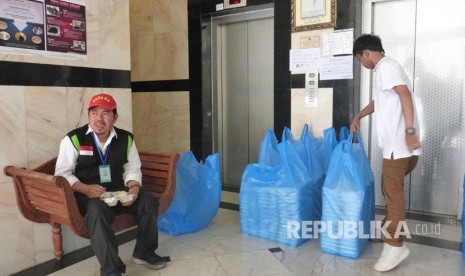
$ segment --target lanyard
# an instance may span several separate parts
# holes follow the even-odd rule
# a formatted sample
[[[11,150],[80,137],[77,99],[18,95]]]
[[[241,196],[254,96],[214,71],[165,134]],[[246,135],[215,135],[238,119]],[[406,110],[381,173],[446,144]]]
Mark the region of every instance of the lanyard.
[[[97,148],[98,153],[103,165],[105,165],[109,155],[111,143],[111,141],[107,148],[106,153],[103,155],[98,143],[97,138],[94,132],[92,132],[93,134],[94,141]]]

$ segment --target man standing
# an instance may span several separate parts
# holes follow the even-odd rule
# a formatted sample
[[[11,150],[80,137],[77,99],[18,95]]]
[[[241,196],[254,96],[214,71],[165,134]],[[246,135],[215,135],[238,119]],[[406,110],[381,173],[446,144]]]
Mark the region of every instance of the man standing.
[[[404,188],[404,177],[414,169],[418,161],[418,157],[421,153],[419,138],[418,120],[410,82],[402,66],[396,61],[384,55],[384,51],[380,37],[373,35],[365,34],[356,39],[353,46],[353,54],[365,68],[373,70],[374,74],[373,89],[373,100],[353,118],[349,128],[351,132],[358,131],[360,119],[374,112],[374,121],[376,125],[378,143],[383,155],[382,174],[382,189],[386,205],[386,216],[383,222],[389,225],[386,227],[388,235],[384,237],[384,246],[381,256],[374,266],[376,271],[388,271],[394,268],[409,256],[410,252],[404,243],[404,237],[397,235],[402,231],[402,225],[405,225]]]
[[[121,275],[127,268],[118,255],[118,246],[115,235],[111,229],[111,225],[115,217],[115,212],[125,212],[132,213],[137,218],[138,230],[136,243],[133,253],[132,261],[137,264],[143,264],[150,268],[157,269],[165,266],[166,262],[154,252],[158,246],[158,230],[157,225],[158,201],[151,195],[141,189],[141,162],[131,133],[113,126],[118,117],[116,102],[110,94],[99,94],[92,97],[88,106],[88,124],[69,132],[62,140],[56,166],[55,175],[66,177],[75,192],[75,197],[80,211],[84,218],[89,233],[91,246],[101,266],[101,275]],[[134,199],[111,208],[99,198],[105,191],[122,191],[126,191]]]

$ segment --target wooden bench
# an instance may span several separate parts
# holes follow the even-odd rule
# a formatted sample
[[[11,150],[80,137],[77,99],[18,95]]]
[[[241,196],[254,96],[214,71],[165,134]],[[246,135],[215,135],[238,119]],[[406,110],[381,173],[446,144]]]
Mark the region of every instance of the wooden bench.
[[[60,260],[63,254],[62,243],[61,225],[66,225],[77,235],[84,238],[89,238],[84,219],[78,209],[73,190],[67,180],[61,176],[54,176],[56,157],[32,170],[10,166],[4,167],[4,174],[13,178],[16,198],[18,207],[24,217],[31,221],[38,223],[49,223],[52,228],[52,235],[55,259]],[[140,152],[142,179],[143,188],[159,199],[159,215],[165,212],[173,200],[175,189],[176,163],[179,158],[178,153],[160,153]],[[124,213],[117,215],[112,227],[115,233],[137,225],[135,217],[130,214]]]

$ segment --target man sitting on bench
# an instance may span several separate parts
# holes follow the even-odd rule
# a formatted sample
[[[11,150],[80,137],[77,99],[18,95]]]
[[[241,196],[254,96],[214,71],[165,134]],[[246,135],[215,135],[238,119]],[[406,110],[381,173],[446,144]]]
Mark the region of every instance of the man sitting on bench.
[[[158,246],[158,229],[157,225],[158,201],[153,196],[141,189],[141,164],[132,133],[113,126],[118,117],[116,102],[109,94],[99,94],[92,97],[88,107],[88,124],[70,132],[62,139],[56,165],[55,174],[66,178],[74,191],[79,210],[83,216],[89,233],[91,246],[101,266],[101,275],[121,275],[127,268],[118,255],[118,246],[116,238],[111,228],[116,213],[125,212],[131,213],[136,217],[138,229],[136,243],[131,260],[137,264],[143,264],[152,269],[158,269],[166,266],[166,261],[155,253]],[[125,199],[113,207],[103,201],[100,197],[114,191],[124,191],[128,193]]]

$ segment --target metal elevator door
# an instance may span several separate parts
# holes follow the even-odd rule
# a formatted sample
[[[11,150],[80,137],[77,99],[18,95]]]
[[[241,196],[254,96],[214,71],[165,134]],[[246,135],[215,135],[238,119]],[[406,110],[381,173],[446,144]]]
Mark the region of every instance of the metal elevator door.
[[[399,61],[404,67],[412,83],[420,124],[420,135],[423,151],[416,169],[405,179],[406,209],[452,215],[461,215],[461,190],[465,168],[465,141],[464,94],[465,52],[465,18],[462,13],[465,9],[465,2],[461,0],[447,0],[439,2],[432,0],[412,0],[392,1],[364,0],[362,6],[362,33],[372,33],[380,36],[387,55]],[[370,158],[376,181],[376,204],[384,204],[380,186],[382,153],[378,148],[376,136],[368,119],[361,128],[368,140]],[[362,68],[361,89],[361,106],[366,105],[371,98],[371,72]]]
[[[271,9],[217,20],[212,29],[216,37],[212,41],[212,59],[215,69],[213,70],[214,86],[212,90],[213,96],[213,119],[215,127],[213,131],[214,146],[220,154],[221,162],[222,181],[223,185],[240,186],[242,175],[247,164],[257,162],[260,144],[268,128],[273,129],[274,115],[273,77],[274,69],[274,29],[273,10]]]

